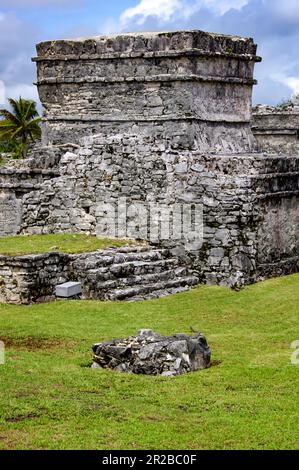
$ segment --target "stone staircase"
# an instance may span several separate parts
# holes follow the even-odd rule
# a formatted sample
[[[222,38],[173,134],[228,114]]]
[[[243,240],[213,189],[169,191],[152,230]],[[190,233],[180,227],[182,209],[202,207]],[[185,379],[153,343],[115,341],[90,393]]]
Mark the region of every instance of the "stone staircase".
[[[71,271],[74,279],[81,281],[84,298],[107,300],[128,300],[133,301],[160,297],[190,289],[193,286],[198,284],[198,278],[184,265],[166,249],[156,249],[148,247],[125,247],[115,249],[99,251],[95,253],[86,253],[75,257],[71,264]]]

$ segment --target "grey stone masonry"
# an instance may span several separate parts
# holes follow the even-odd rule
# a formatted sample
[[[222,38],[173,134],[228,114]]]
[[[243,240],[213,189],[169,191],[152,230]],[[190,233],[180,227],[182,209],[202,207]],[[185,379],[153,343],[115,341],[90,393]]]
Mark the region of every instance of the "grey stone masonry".
[[[140,33],[43,42],[37,46],[38,91],[44,108],[43,144],[34,159],[38,173],[34,175],[35,188],[29,187],[21,193],[14,187],[16,177],[24,188],[32,176],[16,175],[7,168],[0,176],[0,204],[5,215],[15,207],[15,219],[3,215],[1,233],[28,233],[77,232],[142,239],[154,243],[156,248],[170,250],[170,257],[178,257],[180,268],[185,267],[200,282],[237,287],[270,276],[298,271],[299,257],[298,233],[299,225],[299,157],[296,147],[285,147],[282,153],[261,151],[251,129],[251,100],[254,66],[260,59],[256,54],[256,46],[252,39],[195,31]],[[174,214],[174,207],[190,205],[201,207],[203,215],[203,242],[191,249],[185,235],[179,239],[159,237],[153,242],[149,236],[147,218],[140,224],[138,236],[132,236],[127,226],[125,233],[110,233],[108,224],[103,223],[105,218],[104,203],[117,204],[121,198],[126,198],[126,209],[140,203],[144,205],[159,204]],[[89,299],[99,295],[118,299],[129,295],[133,298],[145,295],[146,291],[123,282],[118,286],[110,276],[99,285],[87,269],[85,294]],[[45,155],[57,152],[57,158],[50,167],[54,174],[40,174]],[[89,255],[81,255],[72,265],[88,262]],[[123,213],[111,210],[110,219]],[[154,277],[154,273],[145,271],[142,275]],[[129,223],[135,222],[131,211]],[[171,288],[176,289],[174,276]],[[138,275],[135,265],[133,275]],[[5,186],[1,191],[1,180]]]
[[[194,31],[125,34],[68,40],[43,42],[37,45],[38,56],[32,60],[37,62],[38,80],[37,84],[41,101],[45,109],[43,138],[45,143],[77,142],[79,138],[101,132],[105,135],[131,133],[132,125],[134,134],[147,136],[152,135],[161,143],[178,147],[189,148],[194,146],[204,151],[247,151],[253,148],[254,142],[249,127],[254,63],[260,60],[256,55],[256,46],[251,39]]]
[[[281,274],[296,271],[298,264],[298,180],[299,158],[259,154],[231,155],[204,155],[200,152],[170,150],[159,151],[154,142],[145,144],[139,136],[105,138],[97,136],[92,139],[76,153],[68,153],[61,159],[61,176],[44,184],[40,192],[26,195],[23,200],[23,231],[27,233],[41,233],[59,231],[77,231],[97,234],[101,228],[103,214],[99,211],[100,203],[104,200],[116,202],[119,197],[126,195],[129,201],[141,201],[146,203],[152,200],[167,205],[177,202],[203,204],[203,243],[198,252],[190,253],[188,263],[193,263],[202,282],[235,286],[254,281],[265,275]],[[170,241],[160,240],[164,246],[172,247]],[[100,235],[109,236],[110,232],[102,231]]]
[[[199,283],[198,278],[193,273],[192,269],[183,264],[166,249],[154,249],[150,247],[129,246],[116,249],[99,250],[96,252],[71,255],[57,252],[35,255],[18,256],[14,257],[0,255],[0,302],[13,303],[29,303],[55,299],[55,286],[66,282],[75,281],[82,283],[82,299],[117,300],[139,300],[164,296],[169,294],[183,291]]]
[[[159,375],[171,377],[198,370],[210,367],[211,363],[211,350],[204,335],[201,332],[191,336],[181,333],[170,336],[163,336],[149,329],[142,329],[138,335],[95,344],[93,347],[94,354],[92,368],[106,368],[121,372],[132,372],[136,374]]]
[[[0,168],[0,236],[10,235],[14,235],[20,232],[22,219],[22,201],[24,196],[28,193],[33,194],[42,188],[42,183],[60,175],[60,171],[58,165],[62,154],[68,149],[72,150],[76,147],[74,145],[57,147],[53,146],[49,147],[36,146],[32,152],[30,158],[23,160],[10,160],[6,166]]]
[[[269,153],[277,153],[291,155],[299,155],[299,97],[294,96],[291,101],[276,107],[275,106],[259,105],[253,108],[252,125],[252,130],[262,151],[265,151]]]

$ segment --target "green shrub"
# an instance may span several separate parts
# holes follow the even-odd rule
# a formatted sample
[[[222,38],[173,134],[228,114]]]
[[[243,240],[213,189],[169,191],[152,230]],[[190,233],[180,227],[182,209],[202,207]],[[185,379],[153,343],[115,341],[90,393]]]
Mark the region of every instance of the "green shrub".
[[[0,141],[0,156],[4,154],[10,154],[12,158],[19,159],[17,158],[22,158],[23,147],[21,142],[20,142],[15,139],[8,141]]]

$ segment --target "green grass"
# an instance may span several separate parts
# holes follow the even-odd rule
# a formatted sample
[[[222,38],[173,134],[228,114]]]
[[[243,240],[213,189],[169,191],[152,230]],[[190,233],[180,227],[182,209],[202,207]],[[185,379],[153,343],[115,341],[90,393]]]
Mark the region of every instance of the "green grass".
[[[158,300],[133,303],[84,301],[65,301],[27,306],[0,305],[0,337],[6,343],[6,363],[0,367],[0,449],[11,449],[299,449],[298,395],[299,385],[299,366],[292,365],[290,344],[299,338],[299,274],[255,284],[237,292],[223,288],[201,286],[193,290]],[[139,328],[152,328],[162,333],[189,332],[190,326],[205,333],[212,348],[214,365],[209,369],[173,378],[134,375],[90,368],[92,342],[135,334]]]
[[[21,235],[5,237],[0,237],[0,254],[3,254],[13,256],[29,254],[42,253],[52,251],[68,253],[74,253],[89,252],[110,247],[118,247],[135,243],[131,240],[114,239],[110,238],[101,238],[94,236],[84,234],[58,233],[54,234],[40,235]]]

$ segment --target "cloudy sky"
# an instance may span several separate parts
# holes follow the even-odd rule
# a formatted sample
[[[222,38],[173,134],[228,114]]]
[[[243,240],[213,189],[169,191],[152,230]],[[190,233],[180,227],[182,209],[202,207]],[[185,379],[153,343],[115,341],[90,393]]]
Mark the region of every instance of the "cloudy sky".
[[[43,40],[105,34],[124,31],[148,31],[186,29],[200,29],[208,31],[253,37],[258,44],[258,54],[263,57],[263,63],[256,65],[255,75],[259,82],[254,91],[253,102],[275,104],[299,92],[299,0],[76,0],[0,0],[0,103],[4,103],[4,96],[37,98],[36,87],[32,84],[35,80],[35,65],[31,63],[31,56],[35,55],[35,44]]]

